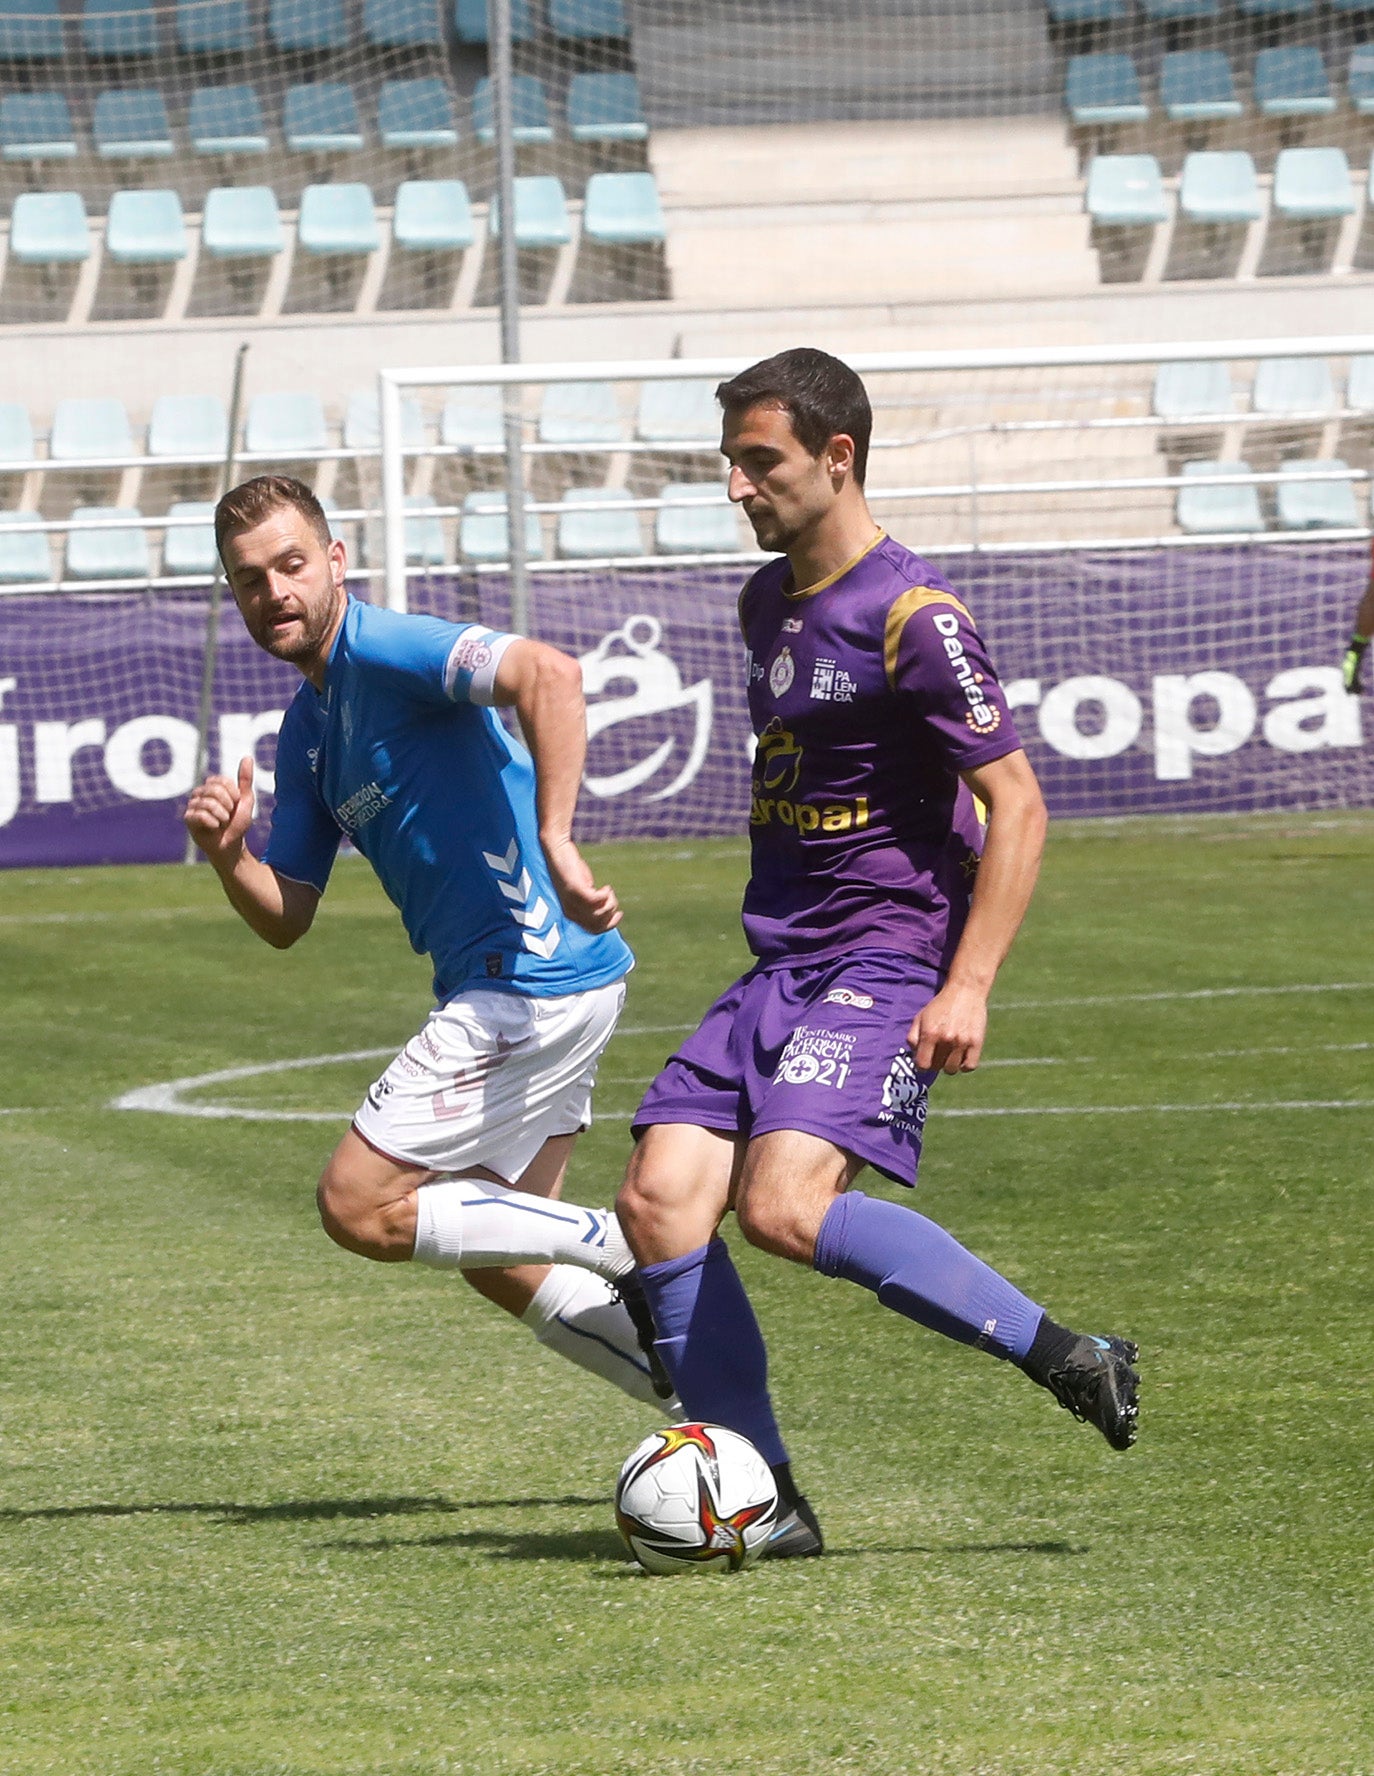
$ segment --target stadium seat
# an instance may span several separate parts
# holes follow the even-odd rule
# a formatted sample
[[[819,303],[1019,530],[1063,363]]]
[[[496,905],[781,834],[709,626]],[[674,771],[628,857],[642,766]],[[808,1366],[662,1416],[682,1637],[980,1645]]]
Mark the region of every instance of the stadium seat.
[[[1126,0],[1047,0],[1047,12],[1052,23],[1063,25],[1074,25],[1107,23],[1122,19],[1128,14]]]
[[[379,398],[375,388],[353,391],[348,398],[341,441],[346,448],[374,452],[379,448],[381,439]],[[403,395],[401,400],[402,444],[404,448],[423,448],[428,440],[428,429],[422,408],[414,397]]]
[[[78,149],[67,103],[63,95],[54,91],[16,91],[0,96],[0,157],[7,161],[34,161],[54,159],[75,159]]]
[[[256,34],[248,0],[176,0],[176,32],[180,49],[187,54],[229,54],[250,50],[256,46]]]
[[[568,244],[573,237],[563,186],[559,179],[551,175],[516,177],[514,184],[515,214],[515,235],[517,247],[525,249],[554,249]],[[498,196],[494,193],[489,204],[488,227],[493,239],[499,238],[501,222]]]
[[[87,580],[125,579],[144,580],[151,578],[151,562],[146,531],[140,525],[126,528],[97,528],[67,532],[66,573],[69,578]],[[122,520],[141,520],[142,514],[135,508],[107,506],[80,506],[71,513],[73,521]]]
[[[254,397],[250,404],[244,435],[245,448],[250,452],[268,454],[284,460],[298,460],[313,457],[329,447],[329,432],[323,405],[318,396],[308,393],[284,392],[264,392]]]
[[[1361,44],[1352,49],[1347,71],[1347,87],[1352,107],[1359,114],[1365,116],[1374,115],[1374,44]]]
[[[15,198],[10,227],[9,252],[20,263],[39,265],[73,264],[88,260],[91,251],[89,226],[83,197],[77,192],[36,192],[28,191]]]
[[[352,88],[339,83],[295,84],[286,93],[283,108],[283,131],[287,146],[293,152],[317,154],[335,154],[359,151],[365,144]]]
[[[1137,227],[1166,222],[1169,213],[1158,160],[1151,154],[1098,156],[1092,161],[1087,187],[1086,201],[1088,212],[1097,224],[1112,227]]]
[[[614,386],[607,381],[550,383],[545,389],[540,410],[537,435],[540,443],[572,448],[615,444],[623,441],[625,433]]]
[[[250,85],[197,88],[191,95],[187,131],[196,154],[229,156],[266,154],[269,143],[257,94]]]
[[[102,159],[164,159],[173,156],[174,144],[162,94],[156,89],[128,90],[101,91],[94,104],[92,132],[97,154]]]
[[[1340,14],[1363,14],[1374,11],[1374,0],[1328,0],[1328,4],[1333,12]]]
[[[268,12],[268,29],[271,40],[277,48],[287,51],[321,51],[347,48],[349,37],[344,0],[271,0]]]
[[[1149,120],[1149,107],[1144,103],[1134,60],[1126,53],[1099,53],[1069,56],[1066,69],[1065,102],[1074,123],[1081,126],[1122,124]]]
[[[58,0],[0,0],[0,62],[17,62],[61,58],[65,50]]]
[[[35,460],[35,443],[31,421],[27,408],[22,402],[0,401],[0,464],[26,463]]]
[[[634,509],[587,511],[587,506],[628,499],[624,490],[579,487],[566,490],[562,497],[556,523],[556,543],[559,556],[569,559],[619,558],[636,557],[644,553],[638,514]]]
[[[405,558],[407,566],[437,567],[445,565],[449,558],[445,543],[442,519],[432,511],[437,502],[431,494],[412,494],[405,497],[406,514],[403,531]]]
[[[502,390],[494,386],[474,386],[453,391],[445,401],[440,420],[440,440],[443,445],[461,451],[502,449],[504,444],[504,424]]]
[[[1302,416],[1323,418],[1335,412],[1339,404],[1334,379],[1329,365],[1324,358],[1303,358],[1262,359],[1257,366],[1252,393],[1252,406],[1255,413],[1271,417]]]
[[[488,41],[488,21],[487,0],[455,0],[454,17],[456,35],[460,44],[485,46]],[[531,0],[511,0],[511,40],[518,42],[531,42],[536,35]]]
[[[438,0],[363,0],[363,32],[367,43],[380,48],[409,48],[423,46],[441,46],[443,39]]]
[[[164,533],[162,573],[170,577],[213,578],[219,567],[213,523],[214,501],[178,501],[168,508],[168,517],[196,518],[204,521],[193,526],[170,526]]]
[[[596,39],[616,40],[628,38],[628,26],[622,0],[547,0],[548,21],[555,35],[570,39]]]
[[[1225,361],[1165,362],[1157,370],[1152,397],[1152,411],[1158,418],[1171,419],[1213,418],[1234,412],[1234,396],[1230,367]]]
[[[1241,15],[1255,18],[1270,19],[1282,17],[1295,17],[1313,14],[1316,9],[1316,0],[1237,0],[1238,8]]]
[[[464,498],[459,531],[459,552],[465,558],[480,565],[503,562],[508,559],[510,536],[506,495],[502,490],[470,491]],[[525,514],[526,559],[543,560],[543,540],[538,515],[527,510]]]
[[[1374,413],[1374,355],[1362,355],[1351,359],[1349,369],[1346,394],[1346,405],[1360,413]]]
[[[188,243],[180,198],[175,191],[134,189],[115,192],[110,202],[105,231],[106,254],[118,263],[136,265],[173,263],[187,257]]]
[[[432,149],[456,146],[459,137],[451,94],[441,77],[432,76],[417,79],[388,81],[382,86],[377,106],[379,136],[384,148],[405,150]]]
[[[147,432],[147,450],[150,457],[187,457],[215,461],[223,458],[228,438],[228,419],[222,400],[214,395],[163,394],[155,399]]]
[[[127,58],[156,56],[160,49],[154,0],[84,0],[82,19],[82,42],[87,54],[93,57]]]
[[[653,244],[665,240],[666,225],[654,176],[648,172],[595,173],[588,180],[585,193],[583,231],[585,238],[608,245]]]
[[[1253,79],[1255,104],[1264,117],[1279,118],[1331,115],[1336,109],[1320,51],[1312,46],[1285,46],[1261,49],[1256,57]]]
[[[740,543],[735,511],[726,498],[723,482],[666,484],[660,489],[659,497],[664,503],[656,514],[655,543],[657,552],[663,554],[702,554],[739,552]]]
[[[547,100],[543,83],[531,75],[516,74],[511,81],[512,139],[516,145],[532,145],[552,142],[555,136],[549,121]],[[477,83],[472,100],[472,114],[475,133],[482,144],[490,147],[495,141],[494,102],[490,80],[485,77]]]
[[[1159,80],[1161,106],[1170,120],[1176,122],[1217,121],[1241,117],[1244,108],[1236,95],[1231,63],[1223,52],[1214,49],[1168,52],[1162,56]]]
[[[1194,222],[1208,224],[1247,224],[1261,217],[1263,206],[1254,163],[1249,153],[1242,150],[1208,151],[1199,150],[1186,155],[1179,191],[1180,212]]]
[[[316,255],[366,255],[377,250],[382,244],[371,189],[364,183],[311,184],[302,192],[297,228],[297,248]]]
[[[466,250],[474,244],[475,232],[471,207],[466,187],[461,180],[415,180],[403,182],[397,189],[392,219],[392,239],[395,246],[407,251],[448,252]]]
[[[1254,485],[1182,487],[1177,490],[1176,516],[1179,527],[1189,534],[1216,533],[1250,533],[1264,530],[1258,490]],[[1194,460],[1182,464],[1183,477],[1250,474],[1250,465],[1243,461]]]
[[[202,218],[201,242],[203,250],[216,259],[260,259],[273,257],[284,249],[286,242],[275,191],[269,186],[214,187],[207,195]]]
[[[115,398],[65,397],[56,401],[49,439],[49,458],[54,461],[67,462],[130,458],[134,453],[132,430],[123,402]]]
[[[1352,213],[1355,207],[1349,164],[1343,150],[1334,147],[1284,148],[1276,159],[1273,184],[1273,202],[1275,210],[1285,216],[1301,220],[1331,219]]]
[[[1349,464],[1340,459],[1289,460],[1280,465],[1284,478],[1276,484],[1276,506],[1279,526],[1287,531],[1338,528],[1358,528],[1361,524],[1354,485],[1349,481],[1314,481],[1308,478],[1318,473],[1348,471]]]
[[[7,535],[9,527],[34,520],[39,515],[33,512],[0,511],[0,583],[11,585],[28,582],[46,583],[53,578],[49,537],[42,530]]]
[[[1185,20],[1215,19],[1220,12],[1220,0],[1143,0],[1143,12],[1151,22],[1169,24]]]
[[[715,398],[715,382],[710,379],[647,381],[641,384],[635,430],[636,437],[647,444],[718,443],[721,427],[721,413]]]
[[[566,105],[569,134],[577,142],[603,143],[646,140],[648,133],[638,83],[634,75],[627,72],[585,72],[573,76],[569,84]]]

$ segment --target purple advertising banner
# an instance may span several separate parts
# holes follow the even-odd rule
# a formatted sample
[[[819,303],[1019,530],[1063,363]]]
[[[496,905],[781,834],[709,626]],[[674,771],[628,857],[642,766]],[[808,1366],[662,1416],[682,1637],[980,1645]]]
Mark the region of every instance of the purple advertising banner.
[[[1105,554],[965,558],[947,566],[988,640],[1054,813],[1065,815],[1318,808],[1374,805],[1374,755],[1360,701],[1342,690],[1338,662],[1370,560],[1365,545],[1310,544]],[[176,860],[184,849],[179,809],[191,784],[206,623],[205,601],[137,593],[109,597],[0,599],[0,866]],[[531,630],[581,659],[591,735],[579,831],[587,840],[742,833],[747,811],[750,749],[736,608],[741,572],[683,567],[533,577]],[[274,734],[299,678],[252,646],[227,599],[222,617],[209,742],[210,769],[232,769],[247,752],[257,759],[261,817],[270,815]],[[509,591],[503,577],[433,576],[412,588],[412,608],[504,625]]]

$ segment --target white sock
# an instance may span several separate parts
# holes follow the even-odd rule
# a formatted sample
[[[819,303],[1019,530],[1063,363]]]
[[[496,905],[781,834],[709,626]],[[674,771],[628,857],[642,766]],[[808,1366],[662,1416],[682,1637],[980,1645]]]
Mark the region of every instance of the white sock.
[[[413,1259],[436,1268],[486,1268],[533,1263],[567,1263],[613,1278],[627,1273],[635,1264],[615,1215],[610,1211],[586,1208],[524,1193],[496,1183],[456,1176],[423,1186],[417,1192],[417,1227]]]
[[[665,1422],[681,1420],[682,1410],[676,1399],[662,1400],[654,1393],[647,1365],[628,1314],[604,1279],[588,1271],[555,1264],[521,1317],[538,1341],[584,1369],[613,1383],[633,1399],[652,1408]]]

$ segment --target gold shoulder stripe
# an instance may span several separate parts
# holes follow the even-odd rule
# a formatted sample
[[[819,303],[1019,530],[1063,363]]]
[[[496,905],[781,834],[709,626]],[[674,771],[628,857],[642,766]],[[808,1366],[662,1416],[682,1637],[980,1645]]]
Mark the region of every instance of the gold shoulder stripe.
[[[972,623],[970,612],[951,591],[929,587],[915,587],[905,591],[895,599],[888,612],[884,637],[884,666],[889,686],[894,685],[900,639],[907,621],[920,610],[932,604],[950,605]]]

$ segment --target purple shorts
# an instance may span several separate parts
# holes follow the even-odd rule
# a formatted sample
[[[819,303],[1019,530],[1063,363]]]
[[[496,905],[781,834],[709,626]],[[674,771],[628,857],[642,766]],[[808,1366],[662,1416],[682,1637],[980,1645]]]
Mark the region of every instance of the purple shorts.
[[[756,967],[731,986],[707,1012],[694,1034],[672,1055],[643,1098],[633,1124],[635,1136],[651,1125],[681,1123],[752,1137],[781,1129],[810,1133],[858,1157],[901,1184],[915,1185],[930,1085],[936,1074],[917,1071],[905,1038],[914,1016],[938,991],[939,979],[928,967],[891,951],[859,951],[847,957],[794,968]]]

